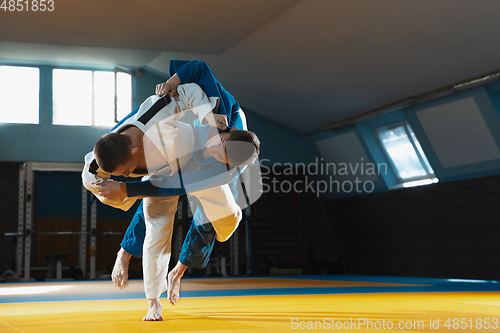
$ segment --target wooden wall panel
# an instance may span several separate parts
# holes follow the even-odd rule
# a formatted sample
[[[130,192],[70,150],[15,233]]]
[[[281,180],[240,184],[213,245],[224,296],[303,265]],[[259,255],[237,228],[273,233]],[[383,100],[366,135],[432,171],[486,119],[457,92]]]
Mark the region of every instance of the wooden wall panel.
[[[352,266],[352,272],[356,274],[442,277],[457,278],[500,279],[500,176],[493,176],[407,189],[396,190],[383,193],[340,199],[334,199],[324,203],[328,216],[346,251]]]

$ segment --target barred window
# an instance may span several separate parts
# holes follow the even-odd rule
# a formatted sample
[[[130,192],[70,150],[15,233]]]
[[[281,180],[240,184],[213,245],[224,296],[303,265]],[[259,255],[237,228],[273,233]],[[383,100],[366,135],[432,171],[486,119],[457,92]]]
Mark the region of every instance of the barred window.
[[[113,127],[115,123],[129,113],[132,109],[132,75],[122,72],[57,69],[53,69],[53,123],[59,125],[101,126],[106,127]]]

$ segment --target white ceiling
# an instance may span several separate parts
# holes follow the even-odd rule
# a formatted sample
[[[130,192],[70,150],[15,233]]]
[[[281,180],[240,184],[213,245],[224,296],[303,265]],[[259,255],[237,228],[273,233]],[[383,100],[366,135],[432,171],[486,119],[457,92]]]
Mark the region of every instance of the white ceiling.
[[[131,68],[147,68],[167,73],[169,58],[197,58],[207,61],[218,78],[246,109],[263,115],[304,133],[318,131],[321,126],[397,100],[457,82],[481,74],[500,69],[500,19],[500,0],[258,0],[247,1],[227,0],[105,0],[56,1],[54,12],[0,12],[0,61],[45,63],[115,65]]]

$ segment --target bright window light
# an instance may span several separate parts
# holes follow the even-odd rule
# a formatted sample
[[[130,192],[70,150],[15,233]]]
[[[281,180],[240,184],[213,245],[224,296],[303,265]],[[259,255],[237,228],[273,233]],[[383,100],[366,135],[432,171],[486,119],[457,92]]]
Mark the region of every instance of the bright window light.
[[[55,69],[53,72],[53,91],[54,113],[53,123],[59,125],[72,125],[113,127],[116,121],[128,114],[132,109],[132,78],[130,74],[120,72],[116,73],[107,71],[73,70]],[[116,87],[117,116],[115,120],[115,83]]]
[[[116,77],[117,89],[117,121],[121,120],[128,114],[129,114],[132,109],[132,79],[131,75],[123,72],[118,72]]]
[[[405,187],[409,187],[432,184],[440,181],[434,176],[434,172],[415,134],[410,126],[407,122],[398,122],[374,129],[387,156],[391,163],[399,182]]]
[[[492,280],[481,280],[463,279],[447,279],[448,282],[454,282],[471,283],[485,283],[498,284],[499,282],[500,281]],[[488,303],[483,303],[486,304]]]
[[[53,124],[62,125],[92,125],[92,72],[80,70],[69,70],[53,69]]]
[[[114,72],[94,72],[94,125],[99,126],[112,126],[114,123]]]
[[[423,150],[414,132],[411,127],[408,123],[404,123],[407,129],[410,134],[411,139],[415,145],[416,149],[420,157],[421,155],[422,160],[427,170],[430,174],[434,174],[434,171],[425,155]]]
[[[30,67],[4,66],[0,66],[0,123],[14,123],[35,124],[39,124],[39,69]]]
[[[427,185],[439,182],[438,178],[434,178],[432,179],[425,179],[414,181],[407,182],[403,183],[403,187],[407,188],[412,187]]]

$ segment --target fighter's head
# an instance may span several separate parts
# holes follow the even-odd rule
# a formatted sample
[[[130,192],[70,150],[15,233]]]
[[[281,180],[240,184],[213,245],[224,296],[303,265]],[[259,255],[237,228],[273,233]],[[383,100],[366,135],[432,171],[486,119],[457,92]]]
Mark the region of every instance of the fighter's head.
[[[252,163],[258,156],[260,149],[260,142],[257,136],[252,131],[238,130],[234,129],[229,132],[220,133],[219,135],[216,135],[208,140],[205,147],[214,158],[220,162],[229,164],[233,166],[244,166]]]
[[[109,133],[102,136],[96,143],[94,147],[94,156],[99,167],[104,171],[116,176],[123,176],[128,177],[131,172],[137,167],[137,162],[134,156],[138,148],[132,147],[132,140],[126,135],[115,133]]]

